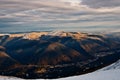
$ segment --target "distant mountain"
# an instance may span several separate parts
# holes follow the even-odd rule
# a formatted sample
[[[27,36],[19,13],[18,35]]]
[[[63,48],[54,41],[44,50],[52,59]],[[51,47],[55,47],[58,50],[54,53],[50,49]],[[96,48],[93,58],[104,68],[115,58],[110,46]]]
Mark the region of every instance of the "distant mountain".
[[[55,32],[37,32],[13,34],[0,34],[0,74],[3,75],[15,76],[23,78],[55,78],[71,76],[91,72],[108,65],[120,59],[120,37],[119,33],[103,34],[91,34],[76,32],[71,32],[57,31]]]

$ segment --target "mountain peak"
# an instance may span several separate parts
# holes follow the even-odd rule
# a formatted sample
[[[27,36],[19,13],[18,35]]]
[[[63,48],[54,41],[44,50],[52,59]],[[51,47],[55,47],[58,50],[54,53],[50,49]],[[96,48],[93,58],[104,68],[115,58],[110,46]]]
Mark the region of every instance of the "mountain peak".
[[[51,31],[53,32],[49,32],[48,35],[51,36],[66,36],[66,33],[63,31]]]

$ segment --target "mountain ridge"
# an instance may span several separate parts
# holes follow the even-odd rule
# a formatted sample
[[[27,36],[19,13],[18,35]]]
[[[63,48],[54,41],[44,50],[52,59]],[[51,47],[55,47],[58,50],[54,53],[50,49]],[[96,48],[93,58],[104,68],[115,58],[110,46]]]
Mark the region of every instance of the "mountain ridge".
[[[120,39],[118,33],[114,34],[94,34],[75,32],[65,32],[61,31],[59,32],[55,32],[55,36],[53,31],[52,34],[54,35],[49,35],[48,32],[35,32],[24,34],[14,34],[4,35],[0,36],[0,51],[1,57],[2,57],[4,52],[4,56],[8,54],[7,60],[5,57],[1,58],[2,59],[0,64],[2,68],[1,67],[0,72],[1,76],[4,72],[4,75],[15,76],[23,78],[27,78],[31,79],[38,78],[55,78],[71,76],[75,75],[82,74],[94,71],[110,64],[120,59]],[[9,67],[6,67],[6,64],[1,64],[8,62]],[[25,75],[29,73],[29,76]],[[11,62],[7,61],[10,59]]]

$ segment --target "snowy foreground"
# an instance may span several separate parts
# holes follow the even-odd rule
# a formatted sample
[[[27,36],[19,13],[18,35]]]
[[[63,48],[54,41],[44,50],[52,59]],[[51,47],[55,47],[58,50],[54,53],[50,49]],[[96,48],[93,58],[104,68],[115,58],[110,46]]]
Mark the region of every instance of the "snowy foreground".
[[[105,71],[95,72],[83,75],[79,76],[71,77],[67,78],[55,79],[58,80],[120,80],[120,70],[109,70]],[[1,77],[0,80],[22,80],[24,79],[20,79],[8,77]],[[39,80],[41,79],[36,79]]]
[[[0,76],[0,80],[24,80],[22,79],[17,78],[13,77],[10,77]]]
[[[61,80],[120,80],[120,70],[116,70],[118,69],[114,70],[109,70],[105,71],[95,72],[83,75],[79,76],[66,78],[60,79]]]
[[[61,80],[120,80],[120,60],[116,62],[111,65],[106,67],[94,72],[87,74],[73,77],[58,79]]]
[[[115,63],[111,65],[97,71],[87,74],[78,76],[70,77],[66,78],[56,79],[54,80],[120,80],[120,60]],[[0,79],[1,80],[24,80],[22,79],[9,77],[5,77],[1,76]],[[40,80],[42,79],[38,79],[36,80]]]

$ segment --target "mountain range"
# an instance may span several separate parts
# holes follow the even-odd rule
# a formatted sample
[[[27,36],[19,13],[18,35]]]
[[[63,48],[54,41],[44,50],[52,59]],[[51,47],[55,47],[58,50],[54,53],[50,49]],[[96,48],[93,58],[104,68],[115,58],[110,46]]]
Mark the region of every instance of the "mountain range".
[[[0,75],[11,76],[19,77],[22,78],[33,79],[38,78],[49,79],[65,77],[83,74],[95,71],[96,70],[108,65],[111,64],[120,59],[120,34],[119,32],[114,33],[96,34],[90,33],[70,32],[59,31],[56,31],[52,32],[36,32],[24,33],[4,34],[0,34]]]

